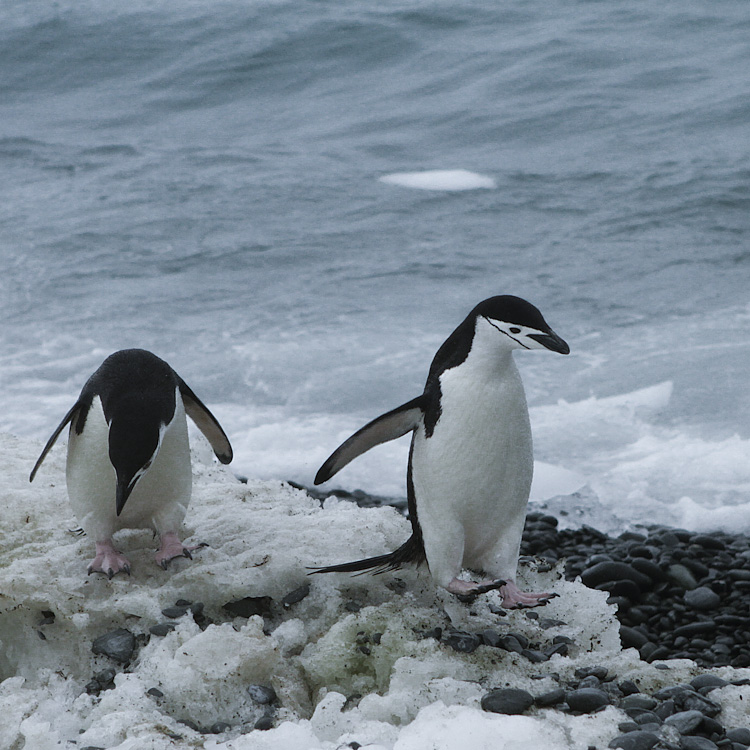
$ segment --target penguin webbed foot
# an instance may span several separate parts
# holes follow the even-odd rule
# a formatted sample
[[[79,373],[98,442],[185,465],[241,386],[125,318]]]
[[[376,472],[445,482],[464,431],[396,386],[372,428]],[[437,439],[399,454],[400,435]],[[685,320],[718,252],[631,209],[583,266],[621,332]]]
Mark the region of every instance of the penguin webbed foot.
[[[194,551],[210,545],[203,543],[188,547],[183,544],[175,532],[166,532],[161,537],[161,544],[159,549],[155,555],[155,561],[162,569],[167,570],[171,561],[177,558],[183,557],[192,560]]]
[[[551,600],[559,595],[553,592],[534,593],[521,591],[514,583],[509,581],[503,586],[499,587],[499,592],[502,597],[502,606],[508,609],[516,609],[533,608],[539,606],[546,606]]]
[[[88,567],[88,575],[95,573],[101,573],[107,576],[110,581],[117,574],[121,572],[131,575],[131,569],[129,560],[115,548],[111,540],[106,540],[103,542],[96,542],[96,555]]]
[[[455,595],[461,601],[467,603],[472,601],[478,596],[493,590],[499,589],[506,585],[507,581],[500,579],[478,583],[454,578],[446,587],[447,591]]]

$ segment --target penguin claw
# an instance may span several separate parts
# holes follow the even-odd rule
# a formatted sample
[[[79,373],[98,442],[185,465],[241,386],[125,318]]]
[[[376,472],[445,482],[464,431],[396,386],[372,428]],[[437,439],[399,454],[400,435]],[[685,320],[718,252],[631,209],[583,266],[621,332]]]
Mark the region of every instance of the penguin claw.
[[[130,564],[126,557],[119,552],[113,545],[110,539],[105,541],[96,543],[96,555],[87,568],[88,575],[95,573],[101,573],[106,576],[110,581],[116,575],[121,572],[131,575],[131,569]]]
[[[202,548],[208,546],[205,542],[197,545],[188,547],[183,544],[175,532],[165,532],[161,537],[161,545],[155,556],[155,560],[162,569],[167,570],[170,563],[174,559],[183,557],[192,560],[193,556],[192,552]]]

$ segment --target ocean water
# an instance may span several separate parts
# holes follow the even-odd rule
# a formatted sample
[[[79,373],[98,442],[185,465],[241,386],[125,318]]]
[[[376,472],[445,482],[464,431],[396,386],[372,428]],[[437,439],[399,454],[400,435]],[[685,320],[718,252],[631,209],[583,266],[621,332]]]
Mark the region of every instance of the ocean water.
[[[319,465],[341,440],[366,421],[418,394],[435,350],[477,301],[494,294],[513,293],[533,301],[572,348],[569,358],[540,352],[518,355],[531,409],[538,464],[534,499],[565,518],[611,531],[643,523],[750,530],[750,7],[741,0],[522,2],[263,2],[7,0],[0,6],[0,430],[45,440],[104,356],[121,347],[144,347],[167,359],[221,419],[235,447],[237,473],[310,483]],[[402,497],[408,441],[401,440],[361,457],[330,484]]]

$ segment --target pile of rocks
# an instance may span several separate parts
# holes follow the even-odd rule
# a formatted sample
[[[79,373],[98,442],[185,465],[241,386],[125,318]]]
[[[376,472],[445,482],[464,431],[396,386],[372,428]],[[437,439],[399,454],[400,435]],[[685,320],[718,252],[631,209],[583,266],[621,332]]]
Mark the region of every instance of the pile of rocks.
[[[576,714],[594,713],[612,705],[619,707],[630,719],[619,725],[620,734],[610,742],[609,747],[624,750],[650,750],[655,747],[679,750],[745,750],[750,744],[750,729],[742,727],[724,727],[720,720],[720,706],[709,697],[710,692],[730,683],[714,675],[704,674],[693,679],[690,684],[680,684],[662,688],[651,695],[641,693],[634,683],[627,680],[619,681],[602,665],[576,671],[574,681],[537,696],[523,690],[507,688],[492,690],[483,697],[481,704],[484,710],[504,714],[522,714],[533,706],[542,707],[554,707],[558,710]]]
[[[559,530],[557,518],[539,513],[529,513],[521,550],[522,554],[544,559],[551,565],[564,559],[566,578],[580,577],[585,585],[611,593],[609,601],[617,604],[623,647],[636,647],[647,662],[672,658],[688,658],[703,666],[750,667],[750,539],[744,535],[698,533],[663,527],[651,527],[641,533],[627,531],[615,539],[587,526],[570,530]]]

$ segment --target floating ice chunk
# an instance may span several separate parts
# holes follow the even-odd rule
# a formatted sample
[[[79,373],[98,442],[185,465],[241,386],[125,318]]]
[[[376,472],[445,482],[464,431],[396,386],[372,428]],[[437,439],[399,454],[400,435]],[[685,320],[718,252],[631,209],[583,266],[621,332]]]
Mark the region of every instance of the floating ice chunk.
[[[583,474],[558,466],[538,461],[534,465],[534,475],[530,495],[530,501],[540,501],[562,495],[569,495],[581,489],[588,481]]]
[[[479,189],[493,189],[497,186],[495,180],[490,177],[462,169],[453,170],[432,170],[421,172],[413,172],[395,173],[384,176],[378,179],[384,183],[422,190],[459,191]]]

